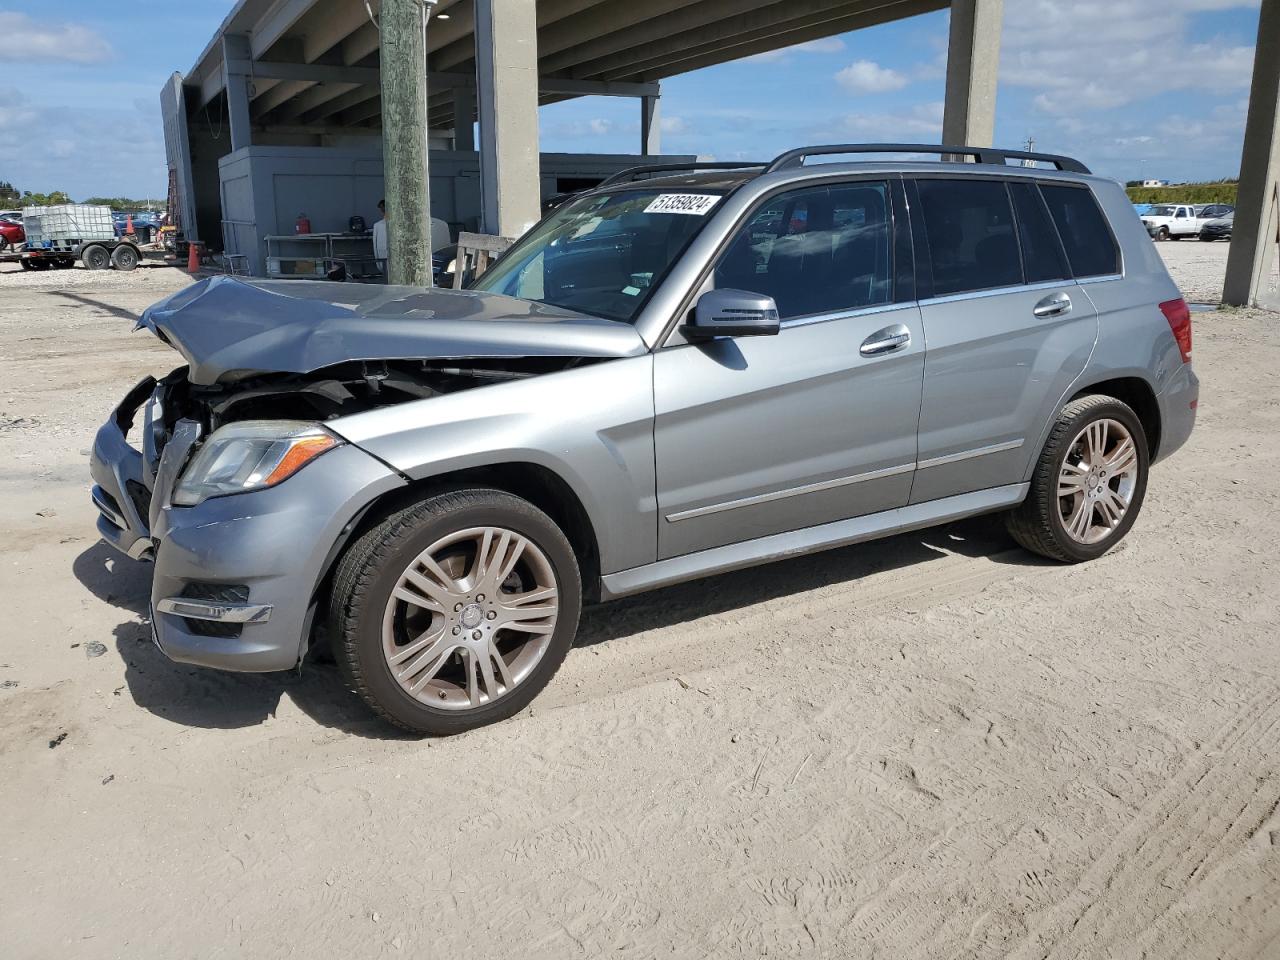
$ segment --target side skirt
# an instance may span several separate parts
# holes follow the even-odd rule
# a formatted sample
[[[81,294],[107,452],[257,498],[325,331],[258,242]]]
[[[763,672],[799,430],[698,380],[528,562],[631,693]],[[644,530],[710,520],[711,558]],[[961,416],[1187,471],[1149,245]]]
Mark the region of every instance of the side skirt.
[[[855,518],[768,536],[672,558],[602,576],[602,600],[608,600],[681,582],[787,558],[915,530],[1016,505],[1026,497],[1030,484],[1019,483],[902,507]]]

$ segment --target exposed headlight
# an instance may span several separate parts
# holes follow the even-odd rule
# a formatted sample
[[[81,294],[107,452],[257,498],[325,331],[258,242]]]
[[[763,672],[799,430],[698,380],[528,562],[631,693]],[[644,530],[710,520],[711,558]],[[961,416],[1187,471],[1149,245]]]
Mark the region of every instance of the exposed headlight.
[[[198,451],[177,484],[172,498],[174,505],[193,506],[209,498],[270,487],[283,481],[324,452],[340,444],[340,440],[317,424],[303,421],[260,421],[233,422],[216,430]]]

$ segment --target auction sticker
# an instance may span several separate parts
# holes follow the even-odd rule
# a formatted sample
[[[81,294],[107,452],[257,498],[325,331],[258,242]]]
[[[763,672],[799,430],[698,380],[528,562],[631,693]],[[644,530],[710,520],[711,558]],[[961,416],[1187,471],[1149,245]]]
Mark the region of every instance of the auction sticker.
[[[717,203],[720,197],[716,195],[678,194],[660,194],[645,208],[644,213],[703,215]]]

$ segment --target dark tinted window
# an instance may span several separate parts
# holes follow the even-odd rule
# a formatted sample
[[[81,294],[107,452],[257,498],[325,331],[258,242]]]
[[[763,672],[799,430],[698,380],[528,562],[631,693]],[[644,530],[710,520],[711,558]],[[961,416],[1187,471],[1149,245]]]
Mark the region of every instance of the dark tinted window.
[[[782,319],[851,310],[890,302],[893,293],[888,184],[877,182],[858,183],[800,190],[775,197],[754,213],[723,255],[715,271],[716,288],[741,289],[773,296]]]
[[[1116,274],[1120,271],[1118,251],[1106,221],[1089,188],[1041,184],[1041,190],[1062,240],[1074,275],[1080,277]]]
[[[933,275],[933,291],[936,296],[1022,284],[1022,271],[1008,192],[1004,182],[991,180],[926,180],[918,182]]]
[[[1018,234],[1026,281],[1032,283],[1064,279],[1070,276],[1065,258],[1054,225],[1034,184],[1014,182],[1009,185],[1018,224]]]

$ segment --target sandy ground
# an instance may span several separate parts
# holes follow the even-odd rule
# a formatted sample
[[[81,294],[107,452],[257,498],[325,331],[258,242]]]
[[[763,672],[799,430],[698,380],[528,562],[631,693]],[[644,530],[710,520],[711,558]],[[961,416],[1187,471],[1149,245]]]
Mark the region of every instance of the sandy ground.
[[[448,740],[407,741],[369,717],[328,666],[307,664],[298,675],[237,676],[170,665],[150,644],[144,616],[149,571],[96,543],[85,478],[92,431],[136,378],[174,366],[172,353],[129,323],[143,306],[187,281],[174,269],[120,276],[76,271],[59,279],[0,272],[0,610],[0,954],[11,958],[336,957],[540,957],[1139,958],[1280,957],[1280,574],[1274,545],[1280,536],[1280,317],[1251,310],[1196,314],[1196,366],[1204,382],[1199,428],[1186,449],[1154,470],[1144,513],[1122,547],[1089,566],[1056,567],[1018,550],[989,518],[687,585],[586,612],[580,643],[535,707],[507,723]],[[1187,292],[1205,299],[1220,275],[1227,245],[1162,244]]]

